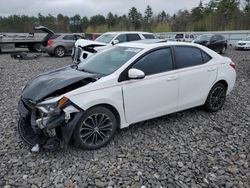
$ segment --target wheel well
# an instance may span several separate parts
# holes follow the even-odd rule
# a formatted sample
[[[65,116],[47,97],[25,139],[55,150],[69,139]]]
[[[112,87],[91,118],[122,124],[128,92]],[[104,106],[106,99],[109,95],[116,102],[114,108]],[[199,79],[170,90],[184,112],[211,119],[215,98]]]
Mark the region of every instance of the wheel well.
[[[216,83],[216,84],[219,83],[223,84],[226,88],[227,90],[228,86],[228,84],[225,80],[221,80],[217,82]]]
[[[105,104],[107,103],[103,104],[99,104],[92,107],[91,108],[98,106],[102,106],[108,108],[110,111],[111,109],[111,112],[115,115],[118,125],[118,129],[120,129],[120,124],[121,124],[120,120],[120,116],[119,113],[116,108],[109,104]]]
[[[54,48],[54,52],[58,47],[61,47],[65,49],[65,47],[61,45],[57,46]]]

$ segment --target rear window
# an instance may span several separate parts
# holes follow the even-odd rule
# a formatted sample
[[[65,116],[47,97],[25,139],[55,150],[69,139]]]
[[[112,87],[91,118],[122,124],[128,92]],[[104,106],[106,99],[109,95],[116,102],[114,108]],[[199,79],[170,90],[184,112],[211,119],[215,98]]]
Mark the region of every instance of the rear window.
[[[142,34],[145,38],[146,39],[155,39],[155,36],[151,34]]]

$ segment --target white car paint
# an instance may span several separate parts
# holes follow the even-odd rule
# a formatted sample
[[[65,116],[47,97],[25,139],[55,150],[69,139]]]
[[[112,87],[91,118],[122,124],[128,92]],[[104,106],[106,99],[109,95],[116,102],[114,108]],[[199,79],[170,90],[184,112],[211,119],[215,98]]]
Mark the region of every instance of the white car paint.
[[[157,117],[204,104],[210,90],[215,83],[222,80],[226,81],[228,85],[227,94],[230,93],[235,84],[236,76],[236,71],[229,65],[232,63],[231,59],[222,56],[204,46],[192,43],[176,42],[170,42],[151,44],[140,44],[135,42],[133,43],[127,43],[119,44],[118,46],[137,48],[141,48],[142,50],[129,60],[121,67],[111,74],[101,78],[95,82],[64,94],[56,98],[45,101],[45,103],[53,102],[65,96],[83,110],[87,110],[96,105],[108,104],[109,105],[116,109],[120,117],[120,128],[126,127],[133,123]],[[161,47],[177,46],[182,45],[196,47],[202,50],[211,56],[213,58],[208,62],[201,65],[178,69],[152,75],[149,75],[142,79],[135,79],[119,82],[118,80],[121,73],[132,63],[144,54],[154,49]]]
[[[240,49],[238,50],[242,49],[246,49],[244,50],[250,49],[250,37],[249,35],[246,39],[238,41],[236,44],[235,49]]]
[[[146,39],[143,35],[143,34],[147,34],[155,36],[154,35],[154,34],[146,32],[130,31],[123,31],[121,32],[107,32],[103,34],[94,41],[83,39],[79,39],[76,41],[74,46],[77,47],[86,47],[91,46],[97,52],[111,47],[114,46],[117,41],[116,41],[119,36],[125,34],[138,34],[141,40]],[[97,40],[104,35],[108,35],[106,34],[114,35],[113,39],[109,42],[108,43],[104,43],[96,41]],[[81,55],[80,56],[81,63],[85,58],[83,58],[83,54],[87,54],[86,55],[87,58],[93,55],[95,53],[90,52],[86,50],[83,50]],[[73,56],[73,51],[72,54]],[[118,43],[120,43],[119,41]]]

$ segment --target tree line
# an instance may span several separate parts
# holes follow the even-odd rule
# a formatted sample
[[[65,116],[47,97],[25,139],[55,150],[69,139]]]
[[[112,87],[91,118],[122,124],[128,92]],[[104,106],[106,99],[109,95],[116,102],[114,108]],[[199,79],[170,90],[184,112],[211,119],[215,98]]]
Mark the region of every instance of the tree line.
[[[105,16],[99,14],[89,18],[85,16],[83,18],[78,14],[71,17],[61,14],[54,16],[50,14],[46,15],[38,14],[37,16],[17,15],[12,15],[5,17],[0,17],[0,32],[33,32],[33,26],[39,25],[43,25],[57,32],[100,32],[126,30],[140,30],[152,32],[186,31],[206,31],[229,30],[250,30],[250,0],[244,0],[244,2],[237,0],[210,0],[208,4],[203,4],[202,1],[195,7],[190,10],[179,10],[176,14],[171,15],[163,11],[155,15],[152,8],[148,5],[143,13],[139,12],[136,7],[132,7],[126,15],[117,15],[110,12]]]

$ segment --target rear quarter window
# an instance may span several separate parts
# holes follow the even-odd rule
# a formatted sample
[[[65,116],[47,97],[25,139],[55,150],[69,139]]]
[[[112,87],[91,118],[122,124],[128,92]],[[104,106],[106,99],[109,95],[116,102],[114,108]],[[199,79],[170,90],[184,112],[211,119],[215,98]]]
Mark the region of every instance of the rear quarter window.
[[[65,40],[76,40],[76,37],[73,35],[66,35],[62,38]]]

